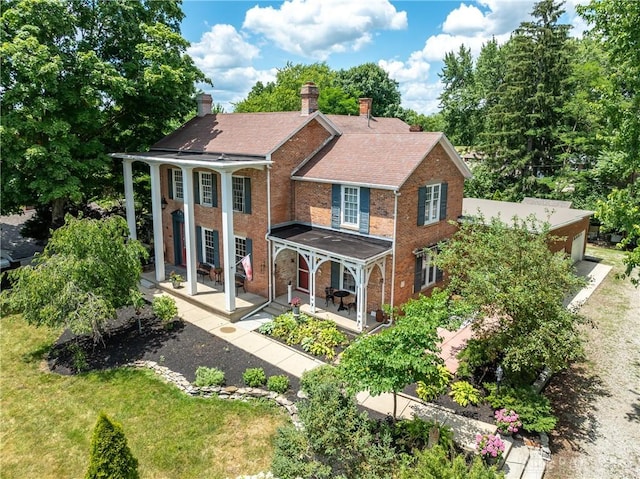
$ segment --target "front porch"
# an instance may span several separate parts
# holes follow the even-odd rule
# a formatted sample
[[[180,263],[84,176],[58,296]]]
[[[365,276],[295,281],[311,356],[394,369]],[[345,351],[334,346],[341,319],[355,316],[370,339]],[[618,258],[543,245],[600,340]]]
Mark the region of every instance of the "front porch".
[[[266,306],[269,301],[265,297],[243,291],[242,287],[237,289],[236,302],[236,311],[229,313],[225,308],[224,285],[208,277],[199,276],[197,283],[197,294],[189,295],[187,287],[173,288],[167,272],[164,281],[157,282],[155,278],[155,270],[150,269],[142,273],[143,284],[153,285],[171,295],[181,298],[214,314],[227,318],[231,322],[237,322]],[[335,298],[335,305],[330,300],[327,306],[324,299],[317,301],[315,309],[315,313],[311,313],[310,295],[300,291],[293,291],[291,296],[300,298],[301,302],[300,311],[308,315],[322,319],[334,321],[338,326],[354,333],[358,333],[355,310],[338,311],[339,298]],[[279,312],[283,313],[291,309],[288,303],[288,294],[284,294],[275,298],[269,309],[274,313]],[[363,322],[363,332],[372,329],[378,324],[374,317],[367,317]],[[165,263],[165,271],[174,271],[186,278],[186,269]]]

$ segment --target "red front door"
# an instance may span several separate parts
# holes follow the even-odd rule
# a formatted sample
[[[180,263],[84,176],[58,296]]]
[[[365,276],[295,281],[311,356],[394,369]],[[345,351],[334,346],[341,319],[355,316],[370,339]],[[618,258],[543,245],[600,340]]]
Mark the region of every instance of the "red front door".
[[[298,258],[298,289],[305,292],[309,293],[309,270],[308,265],[306,261],[303,256],[299,255]]]

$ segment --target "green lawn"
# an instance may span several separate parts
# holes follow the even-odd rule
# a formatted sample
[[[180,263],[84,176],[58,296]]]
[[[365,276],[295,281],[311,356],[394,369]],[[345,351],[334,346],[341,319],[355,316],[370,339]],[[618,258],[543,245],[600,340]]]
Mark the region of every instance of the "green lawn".
[[[156,378],[150,371],[123,369],[65,377],[50,373],[42,366],[42,357],[60,332],[28,326],[18,315],[0,319],[0,469],[2,478],[81,478],[86,471],[91,434],[100,410],[122,424],[132,452],[139,461],[139,470],[142,478],[224,478],[268,470],[273,449],[272,444],[276,428],[287,420],[283,412],[271,404],[191,398]]]

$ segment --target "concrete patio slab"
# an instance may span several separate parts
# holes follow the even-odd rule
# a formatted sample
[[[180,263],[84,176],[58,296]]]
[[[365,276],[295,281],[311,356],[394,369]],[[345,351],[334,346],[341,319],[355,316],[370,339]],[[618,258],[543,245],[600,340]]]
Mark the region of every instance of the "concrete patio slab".
[[[269,344],[253,353],[256,356],[275,365],[277,365],[286,359],[293,356],[295,358],[300,356],[293,350],[273,341]]]
[[[266,337],[260,334],[253,333],[249,333],[235,338],[230,342],[234,345],[250,353],[255,354],[255,352],[268,346],[273,342]]]
[[[280,368],[300,378],[304,372],[309,371],[323,364],[323,362],[302,356],[296,356],[295,354],[286,358],[275,365]]]

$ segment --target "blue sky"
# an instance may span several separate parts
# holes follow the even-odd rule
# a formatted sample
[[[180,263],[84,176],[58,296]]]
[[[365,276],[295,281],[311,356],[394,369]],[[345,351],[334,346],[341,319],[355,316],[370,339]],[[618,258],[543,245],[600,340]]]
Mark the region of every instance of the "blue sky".
[[[438,74],[442,68],[442,59],[447,52],[456,51],[463,42],[476,56],[483,44],[494,36],[501,44],[521,22],[529,19],[535,0],[424,0],[402,1],[378,0],[291,0],[274,2],[238,0],[234,1],[184,0],[183,9],[186,16],[182,23],[182,34],[192,44],[188,51],[196,63],[214,82],[214,87],[200,86],[230,113],[233,109],[232,103],[243,99],[256,82],[274,80],[276,72],[288,62],[307,64],[325,60],[332,69],[350,68],[370,61],[378,64],[399,82],[403,106],[428,115],[438,110],[438,97],[441,91]],[[575,15],[575,5],[587,0],[566,0],[563,21],[574,26],[573,35],[581,35],[585,27],[583,20]]]

